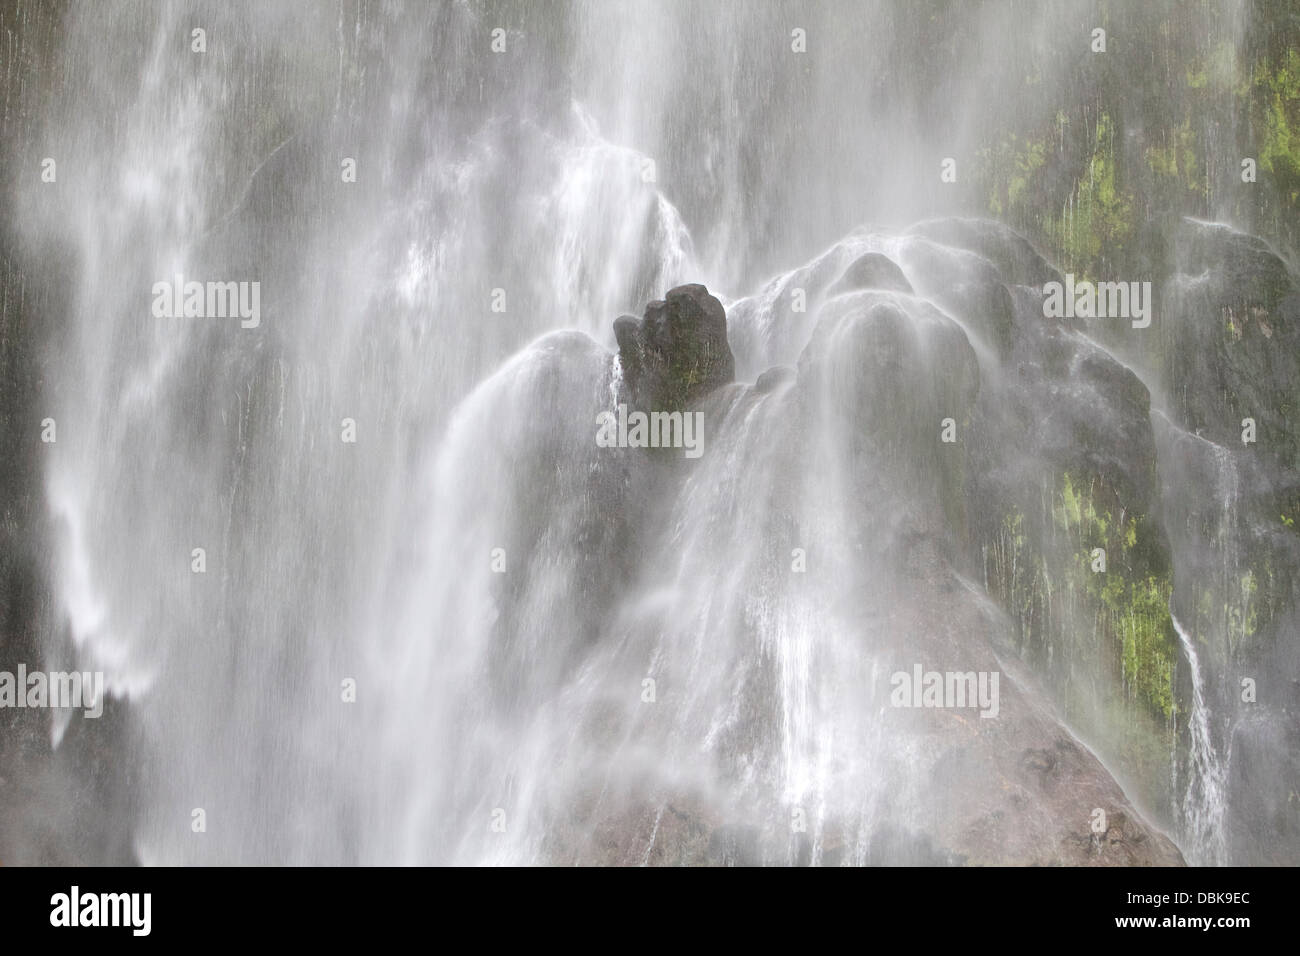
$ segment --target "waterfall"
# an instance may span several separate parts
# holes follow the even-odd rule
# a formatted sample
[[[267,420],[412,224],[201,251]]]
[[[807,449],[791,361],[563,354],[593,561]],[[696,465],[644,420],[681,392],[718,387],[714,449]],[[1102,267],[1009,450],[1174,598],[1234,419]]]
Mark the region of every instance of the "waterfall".
[[[1046,323],[1041,288],[1059,274],[1021,234],[1041,219],[1067,265],[1087,217],[1078,169],[1030,215],[1008,204],[1042,162],[1061,161],[1071,140],[1055,116],[1075,107],[1101,127],[1080,80],[1096,9],[1067,2],[918,11],[900,2],[692,2],[166,3],[71,6],[49,53],[55,67],[21,93],[33,119],[18,169],[57,159],[58,182],[18,181],[6,233],[41,295],[29,420],[57,422],[58,439],[33,453],[31,549],[48,593],[40,610],[41,652],[52,662],[104,672],[113,720],[95,744],[132,775],[103,817],[143,864],[1050,863],[1100,842],[1086,831],[1095,805],[1120,820],[1108,845],[1127,862],[1225,862],[1226,770],[1213,745],[1208,686],[1220,667],[1173,621],[1192,674],[1187,792],[1173,814],[1135,794],[1168,785],[1165,764],[1135,761],[1125,735],[1164,731],[1159,701],[1137,700],[1074,566],[1094,545],[1080,520],[1053,525],[1062,474],[1096,466],[1120,527],[1137,501],[1156,523],[1184,489],[1156,466],[1147,393],[1160,379],[1095,330]],[[705,454],[596,446],[597,417],[630,402],[633,375],[612,328],[685,283],[701,283],[724,305],[736,376],[699,399]],[[999,688],[983,708],[898,703],[914,673]],[[1185,529],[1138,551],[1172,550],[1160,585],[1205,559]],[[1245,7],[1195,20],[1235,51]],[[997,124],[1033,114],[1047,161]],[[55,751],[87,732],[62,712],[47,727]],[[1213,555],[1234,568],[1239,552],[1220,541]]]
[[[1225,804],[1225,770],[1216,750],[1211,733],[1210,712],[1205,699],[1204,679],[1194,639],[1179,622],[1176,616],[1171,616],[1190,670],[1193,697],[1188,717],[1191,775],[1187,782],[1182,804],[1184,825],[1187,829],[1187,844],[1192,862],[1197,865],[1217,865],[1224,862],[1225,842],[1223,829]]]

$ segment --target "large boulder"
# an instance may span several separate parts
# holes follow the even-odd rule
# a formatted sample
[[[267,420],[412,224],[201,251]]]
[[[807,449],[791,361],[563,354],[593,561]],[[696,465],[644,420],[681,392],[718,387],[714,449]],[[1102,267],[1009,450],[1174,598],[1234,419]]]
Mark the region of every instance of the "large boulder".
[[[832,295],[867,289],[877,289],[912,294],[914,290],[897,264],[881,253],[868,252],[856,259],[829,290]]]
[[[665,411],[682,410],[717,388],[735,380],[735,362],[728,342],[725,310],[720,301],[701,284],[688,284],[671,289],[662,300],[650,301],[641,320],[625,315],[615,321],[614,326],[626,391],[633,405],[644,410]]]

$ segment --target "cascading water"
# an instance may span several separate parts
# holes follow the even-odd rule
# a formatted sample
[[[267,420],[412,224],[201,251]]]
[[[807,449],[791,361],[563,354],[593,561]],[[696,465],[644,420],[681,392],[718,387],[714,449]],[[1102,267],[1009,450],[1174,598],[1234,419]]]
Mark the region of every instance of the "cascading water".
[[[1203,551],[1168,462],[1183,442],[1150,411],[1146,387],[1175,388],[1096,329],[1044,323],[1041,286],[1060,274],[1012,229],[955,216],[1023,193],[972,186],[980,162],[1030,175],[1044,160],[989,132],[1009,114],[1038,113],[1064,150],[1066,109],[1104,129],[1063,55],[1101,14],[1063,2],[920,12],[900,3],[635,3],[378,5],[129,3],[68,8],[48,53],[59,68],[22,99],[38,117],[23,162],[57,159],[57,185],[19,184],[9,233],[27,268],[64,295],[44,316],[35,418],[58,422],[34,480],[50,596],[42,641],[47,659],[105,673],[116,729],[99,744],[134,771],[108,815],[142,863],[937,862],[1177,862],[1166,828],[1193,863],[1228,862],[1231,790],[1211,732],[1227,658],[1200,661],[1194,641],[1171,619],[1191,671],[1190,710],[1180,709],[1167,619],[1174,579],[1238,557],[1222,540]],[[612,323],[685,283],[705,283],[724,304],[736,378],[702,396],[703,457],[595,445],[597,417],[628,402],[633,384]],[[897,705],[891,680],[914,669],[1002,677],[982,713]],[[159,316],[156,286],[187,281],[259,284],[259,316]],[[1105,168],[1094,165],[1041,203],[1063,268]],[[1201,25],[1231,52],[1241,46],[1245,8],[1234,3]],[[1119,587],[1077,572],[1104,539]],[[1170,761],[1195,768],[1184,801],[1166,799]],[[61,714],[49,730],[56,749],[88,731]],[[1113,823],[1089,832],[1094,807]]]
[[[1225,801],[1225,771],[1216,751],[1210,729],[1210,712],[1205,700],[1204,679],[1193,637],[1187,633],[1176,617],[1171,616],[1189,667],[1192,690],[1192,708],[1188,718],[1190,737],[1190,755],[1193,775],[1187,786],[1182,808],[1184,824],[1188,832],[1186,845],[1190,851],[1192,862],[1199,865],[1214,865],[1223,862],[1224,851],[1223,824]]]

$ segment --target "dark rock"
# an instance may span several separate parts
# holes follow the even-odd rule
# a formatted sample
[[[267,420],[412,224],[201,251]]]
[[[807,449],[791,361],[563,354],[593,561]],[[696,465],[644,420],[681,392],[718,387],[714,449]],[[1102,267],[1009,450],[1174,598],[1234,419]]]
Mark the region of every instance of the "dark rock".
[[[1164,380],[1174,384],[1171,397],[1181,425],[1220,445],[1239,448],[1242,418],[1255,418],[1261,437],[1257,451],[1294,470],[1300,463],[1300,430],[1295,427],[1293,389],[1300,376],[1300,291],[1283,261],[1260,240],[1223,226],[1186,221],[1174,244],[1178,273],[1165,285],[1151,345],[1159,349]]]
[[[981,255],[995,266],[1006,283],[1042,287],[1046,282],[1062,280],[1060,273],[1037,252],[1028,240],[1003,223],[982,219],[947,218],[927,221],[916,225],[907,231],[949,245],[963,248]]]
[[[715,389],[734,380],[734,359],[727,340],[726,314],[720,302],[701,284],[688,284],[670,290],[664,299],[650,302],[641,321],[629,316],[620,317],[614,324],[626,389],[632,404],[646,410],[682,410]]]
[[[942,418],[962,419],[973,405],[979,389],[979,369],[976,355],[961,327],[926,303],[908,304],[905,310],[892,297],[867,295],[833,300],[819,312],[819,323],[799,360],[800,381],[806,376],[810,385],[825,384],[838,407],[858,418],[853,430],[855,442],[870,442],[891,461],[912,463],[923,474],[935,474],[935,456],[943,451],[933,439]]]
[[[756,392],[763,393],[773,391],[782,384],[794,380],[797,376],[797,371],[789,366],[774,366],[761,374],[754,385]]]
[[[978,254],[956,258],[953,247],[947,247],[931,240],[918,243],[910,249],[906,261],[917,277],[921,295],[928,298],[962,322],[1005,362],[1013,349],[1017,330],[1016,304],[1005,277],[991,260]],[[943,276],[943,281],[926,283],[925,277]],[[1012,283],[1018,294],[1029,290]],[[1041,287],[1033,291],[1041,303]],[[1036,309],[1041,317],[1041,305]]]
[[[861,256],[852,263],[829,290],[830,295],[841,294],[863,289],[877,289],[912,294],[914,290],[897,264],[881,253],[870,252]]]

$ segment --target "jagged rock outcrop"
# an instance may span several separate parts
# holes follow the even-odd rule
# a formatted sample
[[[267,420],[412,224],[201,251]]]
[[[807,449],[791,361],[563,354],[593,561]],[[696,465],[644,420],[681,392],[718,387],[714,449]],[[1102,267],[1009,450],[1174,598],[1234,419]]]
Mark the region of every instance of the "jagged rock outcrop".
[[[709,293],[705,285],[689,284],[670,289],[663,300],[650,301],[641,320],[625,315],[615,321],[614,328],[626,388],[636,406],[647,411],[667,411],[682,410],[713,390],[734,380],[735,370],[734,360],[727,338],[726,315],[720,301]]]

